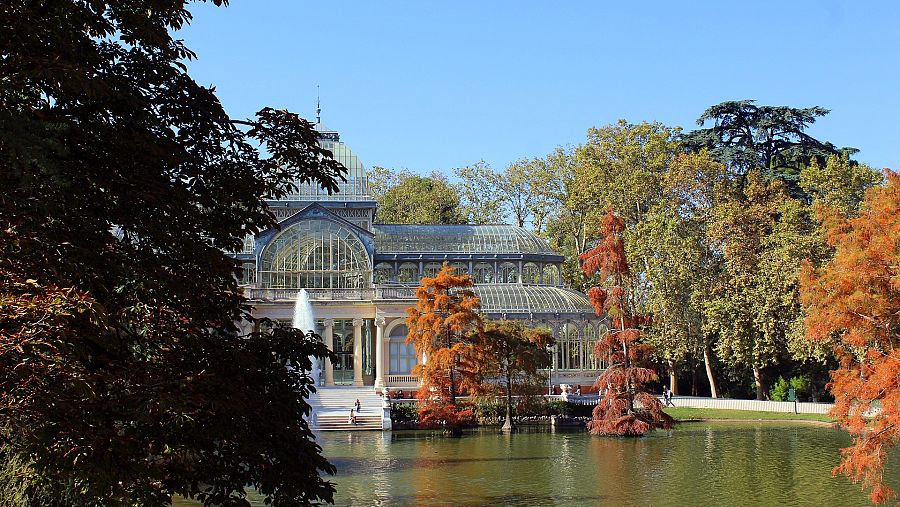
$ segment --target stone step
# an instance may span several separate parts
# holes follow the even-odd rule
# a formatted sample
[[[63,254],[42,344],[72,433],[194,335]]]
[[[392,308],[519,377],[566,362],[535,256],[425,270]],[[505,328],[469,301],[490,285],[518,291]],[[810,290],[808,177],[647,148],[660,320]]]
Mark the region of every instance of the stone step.
[[[372,387],[321,387],[310,396],[309,402],[314,412],[313,429],[324,431],[382,430],[382,400]],[[354,408],[356,400],[360,400],[361,410],[355,413],[357,418],[357,424],[353,425],[347,422],[350,409]]]

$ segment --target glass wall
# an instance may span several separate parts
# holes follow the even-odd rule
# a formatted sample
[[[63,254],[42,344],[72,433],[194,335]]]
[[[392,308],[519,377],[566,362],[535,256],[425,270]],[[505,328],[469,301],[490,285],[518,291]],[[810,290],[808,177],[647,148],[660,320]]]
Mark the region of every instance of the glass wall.
[[[324,220],[308,220],[294,224],[276,236],[265,249],[262,255],[257,275],[260,286],[264,288],[361,288],[371,286],[371,269],[367,251],[361,241],[346,227]]]
[[[394,277],[394,270],[392,264],[383,262],[375,265],[374,280],[376,284],[381,284],[393,281]]]
[[[540,270],[537,264],[530,262],[523,264],[522,277],[522,282],[529,284],[536,284],[540,283]]]
[[[440,271],[442,267],[442,263],[438,262],[429,262],[424,265],[424,277],[435,278]]]
[[[559,270],[557,266],[552,264],[548,264],[544,266],[543,275],[543,285],[560,285],[560,275]]]

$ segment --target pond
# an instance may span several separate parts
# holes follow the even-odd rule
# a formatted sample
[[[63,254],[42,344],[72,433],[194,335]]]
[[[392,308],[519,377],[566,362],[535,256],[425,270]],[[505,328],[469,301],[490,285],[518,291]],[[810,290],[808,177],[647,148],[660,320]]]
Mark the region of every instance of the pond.
[[[787,423],[742,423],[713,422],[680,424],[670,435],[660,431],[641,439],[598,438],[581,431],[535,431],[503,436],[494,430],[482,430],[453,439],[426,432],[387,432],[325,433],[319,436],[326,457],[336,465],[336,505],[600,505],[810,505],[870,505],[865,494],[842,477],[831,478],[831,470],[839,458],[838,449],[851,441],[844,432],[826,427]],[[900,467],[891,466],[888,472],[890,484],[900,484]]]

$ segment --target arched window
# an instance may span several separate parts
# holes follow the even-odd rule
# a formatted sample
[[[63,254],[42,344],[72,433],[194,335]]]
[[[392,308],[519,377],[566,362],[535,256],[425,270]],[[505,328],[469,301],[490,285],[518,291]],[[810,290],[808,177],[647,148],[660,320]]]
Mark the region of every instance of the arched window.
[[[601,368],[601,362],[595,355],[594,351],[597,341],[597,329],[593,323],[589,322],[585,324],[584,333],[585,366],[585,368],[595,370]]]
[[[557,357],[557,368],[561,370],[572,370],[581,369],[582,345],[577,328],[574,323],[566,323],[561,326],[557,340],[557,349],[556,353]]]
[[[368,253],[360,240],[347,227],[324,220],[308,220],[292,225],[274,237],[262,253],[257,275],[260,286],[264,288],[358,288],[370,286],[372,274]]]
[[[238,280],[238,285],[247,285],[255,283],[256,273],[256,268],[255,263],[251,262],[246,262],[241,265],[240,274]]]
[[[375,266],[374,277],[375,283],[381,284],[390,282],[394,280],[395,275],[392,263],[381,262],[383,263],[379,263]]]
[[[389,342],[389,374],[408,375],[411,373],[412,369],[417,363],[416,351],[414,345],[405,343],[408,329],[405,325],[399,325],[390,331]]]
[[[498,272],[498,282],[503,283],[518,283],[518,269],[515,263],[508,262],[504,262],[499,265]]]
[[[528,284],[538,284],[540,281],[540,271],[537,264],[530,262],[523,264],[522,275],[522,282]]]
[[[243,247],[243,253],[253,253],[255,246],[255,238],[253,234],[249,234],[245,236]]]
[[[431,278],[435,278],[442,268],[442,264],[438,262],[429,262],[424,265],[424,276]]]
[[[418,264],[411,262],[405,262],[400,264],[398,272],[398,282],[403,283],[418,283],[419,281]]]
[[[469,262],[455,261],[457,262],[450,262],[450,266],[456,269],[456,274],[469,274]]]
[[[480,262],[475,264],[474,263],[473,272],[474,283],[493,283],[494,279],[494,274],[493,265],[490,263]]]
[[[560,284],[560,278],[559,269],[556,265],[552,264],[548,264],[544,266],[543,275],[543,285],[553,285],[555,286]]]

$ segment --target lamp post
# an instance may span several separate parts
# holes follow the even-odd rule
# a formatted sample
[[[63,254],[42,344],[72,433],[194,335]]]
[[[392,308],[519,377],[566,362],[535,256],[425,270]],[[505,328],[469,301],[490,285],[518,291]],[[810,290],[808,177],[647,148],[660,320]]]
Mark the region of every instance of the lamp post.
[[[555,360],[555,346],[549,346],[548,348],[550,352],[551,356],[551,361],[549,366],[548,375],[548,396],[553,395],[552,380],[553,364]]]

